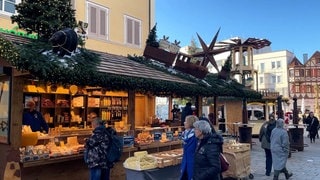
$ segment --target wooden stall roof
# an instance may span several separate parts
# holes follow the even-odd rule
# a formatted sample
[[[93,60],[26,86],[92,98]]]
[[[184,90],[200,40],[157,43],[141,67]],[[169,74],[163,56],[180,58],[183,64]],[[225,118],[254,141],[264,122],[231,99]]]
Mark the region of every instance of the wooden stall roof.
[[[174,86],[170,87],[171,89],[164,88],[158,84],[154,84],[160,92],[167,92],[176,93],[184,96],[189,95],[202,94],[200,95],[208,97],[213,96],[229,96],[240,97],[255,98],[260,99],[262,95],[257,92],[243,88],[240,84],[227,82],[218,78],[217,75],[208,75],[201,81],[203,85],[199,85],[199,82],[195,79],[194,81],[189,79],[180,78],[180,77],[157,69],[130,59],[124,56],[116,55],[108,53],[92,51],[100,56],[100,63],[97,67],[97,71],[100,72],[105,73],[106,76],[111,75],[122,77],[129,77],[136,78],[147,79],[151,80],[155,82],[160,81],[164,81],[175,84]],[[15,44],[20,44],[29,43],[30,39],[19,36],[12,34],[6,34],[0,32],[0,36],[3,36],[7,39]],[[192,88],[184,89],[182,88],[184,84],[189,85],[196,88]],[[132,85],[133,88],[137,87],[131,84],[126,84],[126,86]],[[150,88],[150,83],[145,86]],[[142,84],[146,81],[141,81]]]
[[[178,77],[152,68],[140,63],[134,61],[129,59],[128,58],[123,56],[106,53],[98,52],[94,52],[100,55],[101,59],[100,66],[97,67],[98,71],[106,73],[120,75],[136,77],[147,78],[151,79],[169,81],[187,84],[196,84]]]
[[[30,43],[30,39],[25,37],[15,35],[15,34],[6,33],[0,32],[0,35],[4,37],[10,41],[16,44],[21,44]]]
[[[100,65],[96,68],[100,72],[111,74],[133,77],[144,78],[158,80],[168,81],[187,84],[197,84],[192,82],[178,77],[152,68],[140,63],[131,60],[124,56],[117,55],[95,51],[94,52],[100,55],[101,59]],[[30,39],[21,36],[17,36],[13,34],[4,33],[0,32],[0,35],[4,37],[15,44],[21,44],[30,43]]]

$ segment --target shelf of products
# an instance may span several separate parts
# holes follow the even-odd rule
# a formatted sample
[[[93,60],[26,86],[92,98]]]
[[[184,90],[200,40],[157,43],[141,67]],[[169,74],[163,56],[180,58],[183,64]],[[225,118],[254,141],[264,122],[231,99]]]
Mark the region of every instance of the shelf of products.
[[[45,91],[53,88],[42,88],[41,91],[37,91],[37,87],[30,89],[29,84],[29,88],[25,88],[24,99],[25,109],[27,109],[27,101],[33,100],[36,104],[36,110],[41,112],[45,120],[49,125],[51,127],[56,127],[60,125],[64,127],[71,127],[75,126],[79,127],[83,127],[91,123],[92,117],[99,117],[104,120],[113,125],[117,122],[123,122],[123,124],[127,124],[128,97],[126,93],[120,93],[120,94],[101,91],[103,89],[82,89],[72,93],[67,89],[61,87],[57,87],[57,90],[48,92]]]

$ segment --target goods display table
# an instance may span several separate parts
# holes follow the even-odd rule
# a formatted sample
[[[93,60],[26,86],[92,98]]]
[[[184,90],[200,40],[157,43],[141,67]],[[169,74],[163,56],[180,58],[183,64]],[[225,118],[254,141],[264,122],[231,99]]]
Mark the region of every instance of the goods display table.
[[[180,175],[180,166],[182,158],[183,152],[181,148],[176,150],[165,151],[157,153],[149,154],[148,155],[147,151],[143,151],[135,152],[133,157],[128,157],[123,164],[125,169],[126,175],[126,179],[143,180],[171,180],[169,179],[175,180],[179,179]]]
[[[226,157],[230,164],[229,169],[225,172],[223,173],[223,177],[241,178],[245,178],[250,177],[248,178],[253,179],[253,175],[251,173],[250,164],[251,160],[250,155],[250,148],[251,144],[247,143],[226,143],[223,148],[225,157]]]
[[[126,179],[143,180],[175,180],[179,179],[181,173],[180,172],[180,164],[172,166],[168,166],[164,168],[160,168],[145,170],[139,171],[128,169],[125,170],[126,174]]]

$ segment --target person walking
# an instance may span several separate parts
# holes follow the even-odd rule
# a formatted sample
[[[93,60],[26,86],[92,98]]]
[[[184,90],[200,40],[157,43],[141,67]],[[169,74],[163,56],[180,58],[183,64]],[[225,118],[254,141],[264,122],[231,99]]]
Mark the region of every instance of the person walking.
[[[200,120],[193,123],[195,134],[198,140],[194,161],[194,171],[193,180],[221,180],[221,170],[220,153],[222,152],[223,138],[218,134],[213,132],[211,126],[206,120]]]
[[[272,130],[270,139],[271,139],[270,147],[271,149],[272,157],[274,172],[274,176],[273,180],[278,180],[279,178],[280,173],[284,173],[287,180],[294,174],[288,172],[286,165],[290,149],[289,144],[289,137],[287,131],[284,127],[284,120],[280,118],[276,121],[276,126],[277,127]]]
[[[265,168],[266,170],[265,175],[269,177],[272,169],[272,154],[270,148],[270,138],[272,130],[276,127],[275,116],[274,118],[274,113],[271,113],[269,116],[269,120],[264,122],[260,129],[259,138],[260,143],[261,141],[261,148],[263,148],[265,152]]]
[[[313,143],[315,143],[315,138],[318,132],[319,121],[317,117],[315,117],[313,112],[310,112],[307,118],[306,119],[306,124],[308,124],[307,127],[307,131],[309,131],[310,142]]]
[[[110,141],[110,139],[107,132],[107,129],[104,124],[99,118],[96,118],[92,120],[93,133],[90,138],[86,140],[85,145],[85,156],[84,158],[90,170],[90,180],[109,180],[110,176],[110,166],[107,162],[107,154]]]
[[[194,156],[197,144],[197,139],[195,135],[194,130],[193,123],[197,121],[198,121],[198,117],[197,117],[193,115],[188,115],[190,116],[187,116],[185,121],[184,124],[185,130],[182,135],[183,145],[183,156],[181,164],[181,175],[180,180],[191,180],[193,176],[193,172]]]

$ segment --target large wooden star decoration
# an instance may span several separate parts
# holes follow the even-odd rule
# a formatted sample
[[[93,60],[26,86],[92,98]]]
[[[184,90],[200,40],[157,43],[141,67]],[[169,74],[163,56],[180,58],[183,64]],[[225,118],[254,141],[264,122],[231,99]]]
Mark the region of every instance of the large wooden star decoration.
[[[196,57],[203,57],[203,59],[200,65],[206,67],[209,62],[214,66],[218,73],[219,71],[218,66],[214,58],[214,55],[227,51],[226,49],[214,49],[215,45],[220,29],[219,27],[219,29],[215,35],[211,43],[208,47],[201,37],[200,37],[198,33],[197,34],[199,40],[203,50],[202,52],[196,53],[191,56]]]

